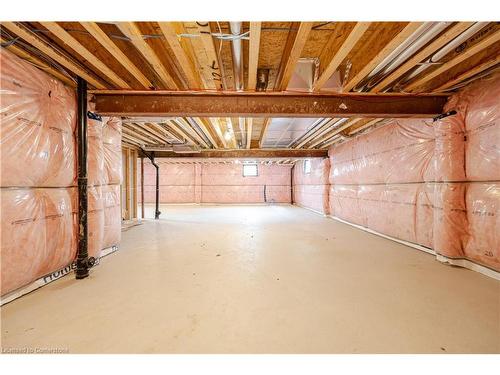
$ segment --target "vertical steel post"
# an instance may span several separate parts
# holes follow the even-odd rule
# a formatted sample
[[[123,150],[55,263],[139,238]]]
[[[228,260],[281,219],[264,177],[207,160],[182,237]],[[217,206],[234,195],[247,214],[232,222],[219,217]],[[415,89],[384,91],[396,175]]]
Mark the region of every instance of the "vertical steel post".
[[[144,193],[144,158],[145,157],[141,156],[141,218],[144,219],[145,217],[145,212]]]
[[[78,248],[76,264],[76,279],[82,279],[88,277],[89,273],[88,266],[88,236],[87,215],[88,211],[87,180],[87,82],[78,76],[77,83],[77,124],[78,128],[77,133],[78,151],[78,200],[79,204],[78,215],[79,226],[78,235]]]

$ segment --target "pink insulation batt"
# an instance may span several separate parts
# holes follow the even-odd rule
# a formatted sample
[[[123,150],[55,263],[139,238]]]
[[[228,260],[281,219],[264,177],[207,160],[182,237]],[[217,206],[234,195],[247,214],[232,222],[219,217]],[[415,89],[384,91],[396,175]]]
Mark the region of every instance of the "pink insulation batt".
[[[1,211],[2,215],[0,248],[1,268],[1,294],[3,295],[68,265],[75,259],[77,246],[77,225],[78,195],[76,185],[76,101],[74,91],[3,48],[0,53],[1,80],[0,100],[1,128],[0,138],[1,154]],[[89,184],[94,185],[89,187],[89,254],[96,257],[105,245],[117,244],[120,239],[121,216],[117,191],[121,178],[121,119],[107,118],[105,124],[88,119],[88,162]]]
[[[500,123],[500,75],[496,74],[472,84],[452,96],[445,107],[445,111],[456,110],[457,114],[449,116],[435,122],[420,119],[406,120],[392,120],[387,124],[333,147],[329,151],[331,165],[330,178],[330,211],[332,215],[394,237],[434,249],[437,253],[453,259],[466,259],[498,271],[500,267]]]
[[[76,185],[76,161],[74,132],[76,124],[76,101],[74,92],[55,79],[2,48],[0,52],[0,73],[1,157],[1,187],[67,187]]]
[[[242,170],[242,164],[206,164],[202,163],[176,164],[159,159],[155,160],[160,169],[160,203],[263,203],[267,202],[282,203],[291,203],[290,187],[291,183],[290,166],[274,165],[258,165],[258,177],[243,177]],[[155,187],[156,171],[149,161],[144,162],[144,201],[152,204],[155,200]]]
[[[310,173],[305,173],[304,168],[305,161],[301,160],[295,163],[293,170],[293,201],[300,206],[325,214],[329,213],[329,179],[330,163],[329,159],[314,158],[309,159],[310,167]]]
[[[1,226],[0,256],[1,260],[1,294],[3,295],[47,274],[68,265],[75,258],[77,241],[77,188],[26,188],[24,189],[7,189],[2,191],[1,198],[2,217]]]

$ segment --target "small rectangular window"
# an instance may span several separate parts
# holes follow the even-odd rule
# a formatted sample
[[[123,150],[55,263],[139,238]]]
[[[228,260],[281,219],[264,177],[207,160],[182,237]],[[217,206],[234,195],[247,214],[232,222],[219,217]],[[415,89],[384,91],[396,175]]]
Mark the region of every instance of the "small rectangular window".
[[[253,177],[258,176],[257,164],[249,164],[247,165],[243,165],[243,176],[246,177]]]
[[[305,174],[309,174],[311,171],[311,165],[310,160],[304,160],[303,169],[303,170]]]

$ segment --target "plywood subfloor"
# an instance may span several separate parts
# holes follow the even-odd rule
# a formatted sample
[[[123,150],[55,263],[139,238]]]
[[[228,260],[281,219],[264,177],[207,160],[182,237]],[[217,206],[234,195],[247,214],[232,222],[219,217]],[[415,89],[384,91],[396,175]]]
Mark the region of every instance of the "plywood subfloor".
[[[429,255],[294,206],[170,206],[161,208],[163,219],[156,222],[152,220],[124,232],[120,251],[105,258],[86,280],[76,281],[70,275],[1,308],[2,348],[45,348],[66,349],[73,353],[121,353],[126,352],[155,353],[443,353],[500,352],[500,282],[471,271],[440,264]]]

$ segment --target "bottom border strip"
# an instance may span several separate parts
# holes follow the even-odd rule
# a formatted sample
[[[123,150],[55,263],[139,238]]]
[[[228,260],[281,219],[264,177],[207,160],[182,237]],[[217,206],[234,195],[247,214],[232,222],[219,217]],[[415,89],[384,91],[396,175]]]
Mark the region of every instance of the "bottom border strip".
[[[73,272],[76,268],[76,263],[72,261],[72,263],[60,269],[42,277],[25,286],[15,290],[1,297],[0,302],[0,307],[19,298],[25,295],[65,276]],[[95,267],[99,264],[101,259],[106,256],[117,251],[119,249],[117,245],[115,245],[101,250],[99,257],[96,260]]]

